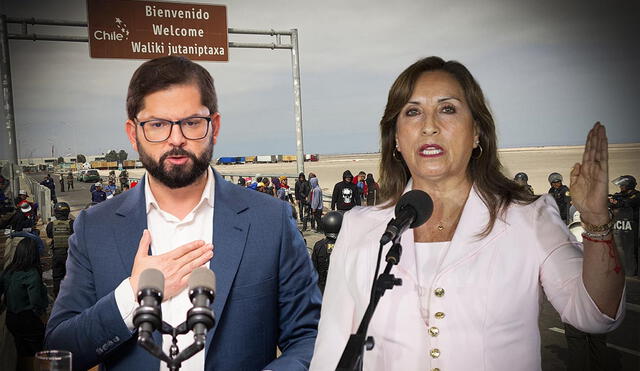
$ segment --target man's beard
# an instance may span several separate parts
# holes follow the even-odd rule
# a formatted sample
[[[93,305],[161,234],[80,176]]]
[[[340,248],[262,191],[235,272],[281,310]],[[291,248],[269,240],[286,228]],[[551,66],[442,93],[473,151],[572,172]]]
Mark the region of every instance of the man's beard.
[[[146,153],[136,137],[140,160],[151,176],[169,188],[174,189],[185,187],[194,183],[209,167],[213,152],[213,141],[199,157],[192,153],[187,151],[183,148],[175,147],[161,156],[158,162]],[[170,156],[185,156],[191,159],[192,165],[170,165],[168,171],[165,167],[166,160]]]

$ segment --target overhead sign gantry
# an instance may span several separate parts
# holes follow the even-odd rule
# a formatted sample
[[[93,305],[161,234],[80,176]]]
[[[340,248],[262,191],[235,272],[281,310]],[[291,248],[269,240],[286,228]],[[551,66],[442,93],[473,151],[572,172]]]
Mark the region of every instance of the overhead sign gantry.
[[[180,54],[196,60],[229,61],[228,48],[291,49],[291,57],[296,138],[297,172],[304,172],[304,159],[298,39],[298,30],[260,30],[227,28],[226,6],[215,5],[158,2],[131,0],[87,0],[88,19],[98,18],[90,23],[77,21],[9,17],[0,14],[0,73],[5,115],[5,135],[0,135],[0,143],[7,146],[10,163],[17,169],[19,163],[16,136],[10,63],[9,40],[90,42],[90,57],[104,58],[149,59],[165,55]],[[55,35],[30,32],[35,26],[81,27],[88,28],[88,36]],[[270,37],[272,42],[238,42],[228,41],[228,34],[240,34]],[[14,194],[19,190],[15,173],[11,175]],[[9,32],[8,24],[20,25],[20,32]]]
[[[88,0],[87,5],[90,57],[95,58],[149,59],[169,55],[181,55],[193,60],[228,61],[228,39],[226,6],[214,5],[119,0]]]

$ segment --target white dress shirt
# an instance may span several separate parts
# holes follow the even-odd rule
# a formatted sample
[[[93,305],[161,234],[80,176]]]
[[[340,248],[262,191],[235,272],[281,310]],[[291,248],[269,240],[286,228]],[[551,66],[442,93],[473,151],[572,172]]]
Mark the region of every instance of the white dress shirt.
[[[151,234],[151,249],[152,255],[160,255],[171,251],[187,243],[197,240],[202,240],[206,243],[212,243],[214,198],[214,176],[210,167],[207,173],[207,181],[199,202],[182,220],[160,209],[147,180],[145,184],[145,202],[147,217],[147,227]],[[161,304],[163,320],[175,328],[186,320],[186,313],[192,306],[188,296],[188,291],[185,287],[179,294]],[[138,305],[130,284],[128,277],[115,289],[115,297],[118,308],[125,323],[131,331],[135,330],[133,323],[133,313]],[[182,363],[181,370],[203,370],[205,361],[205,351],[204,349]],[[181,352],[193,343],[193,331],[178,337],[178,347]],[[168,355],[172,339],[170,335],[163,335],[163,350]],[[165,364],[161,362],[160,370],[168,370]]]
[[[419,297],[421,314],[426,325],[429,326],[429,315],[430,301],[432,297],[430,294],[430,289],[432,285],[439,267],[446,253],[447,248],[450,244],[450,240],[446,242],[416,242],[415,244],[417,289]]]

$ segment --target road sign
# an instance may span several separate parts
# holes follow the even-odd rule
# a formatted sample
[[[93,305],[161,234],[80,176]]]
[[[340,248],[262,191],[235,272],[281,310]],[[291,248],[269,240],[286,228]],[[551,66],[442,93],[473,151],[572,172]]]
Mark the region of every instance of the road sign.
[[[181,55],[193,60],[228,61],[228,36],[226,6],[130,0],[87,0],[90,57],[96,58],[150,59],[170,55]]]

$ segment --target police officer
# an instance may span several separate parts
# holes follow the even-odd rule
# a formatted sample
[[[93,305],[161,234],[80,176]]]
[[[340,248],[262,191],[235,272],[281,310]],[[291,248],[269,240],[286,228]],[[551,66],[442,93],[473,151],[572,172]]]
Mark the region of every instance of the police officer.
[[[330,256],[342,224],[342,213],[335,211],[331,211],[322,217],[322,221],[324,229],[325,238],[317,242],[314,246],[312,254],[312,259],[314,266],[318,273],[318,283],[320,290],[324,293],[330,260]]]
[[[51,201],[55,202],[56,204],[57,200],[55,189],[55,183],[51,177],[50,174],[47,174],[44,179],[40,184],[50,189],[50,193]]]
[[[124,189],[125,185],[128,186],[129,186],[128,171],[125,169],[121,171],[119,175],[119,180],[121,185],[121,189],[125,190]]]
[[[609,205],[611,209],[618,209],[629,208],[632,212],[632,223],[631,228],[633,232],[633,237],[634,245],[633,250],[636,263],[636,276],[638,273],[638,269],[637,264],[640,263],[638,259],[638,252],[639,236],[638,232],[639,224],[640,195],[640,191],[636,190],[637,183],[635,178],[630,175],[623,175],[613,180],[612,183],[621,188],[620,191],[609,197]]]
[[[60,284],[66,273],[66,264],[68,244],[68,239],[73,233],[73,220],[69,219],[70,209],[69,203],[63,202],[59,202],[54,205],[54,215],[56,219],[48,224],[46,228],[47,236],[52,239],[51,247],[52,253],[52,271],[54,290],[54,296],[58,295]]]
[[[532,186],[528,184],[528,176],[525,172],[520,172],[515,175],[514,180],[517,184],[523,187],[532,195],[534,195],[534,192]]]
[[[549,175],[548,180],[551,186],[548,193],[552,195],[556,202],[558,206],[561,218],[566,224],[568,220],[568,214],[570,201],[570,197],[569,188],[565,185],[562,184],[563,178],[561,174],[554,172]]]
[[[67,183],[67,191],[69,191],[72,189],[74,189],[74,179],[72,171],[69,171],[66,177]]]
[[[61,191],[61,192],[65,192],[65,186],[64,177],[63,173],[60,173],[59,176],[59,180]]]
[[[108,177],[108,181],[113,181],[115,184],[116,178],[115,170],[111,170],[109,173]]]

